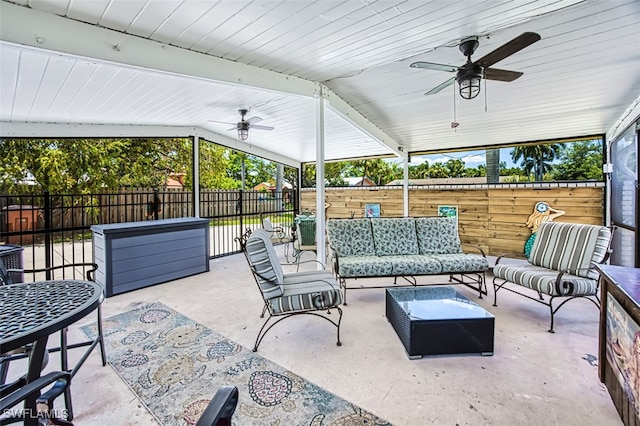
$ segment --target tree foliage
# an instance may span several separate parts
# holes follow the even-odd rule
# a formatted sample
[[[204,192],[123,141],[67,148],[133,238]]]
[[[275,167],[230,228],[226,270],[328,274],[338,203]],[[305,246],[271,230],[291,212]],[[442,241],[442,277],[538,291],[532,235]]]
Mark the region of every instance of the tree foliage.
[[[535,181],[542,181],[544,178],[544,174],[551,171],[553,167],[551,163],[559,156],[561,149],[561,145],[557,144],[537,144],[539,145],[517,146],[511,151],[512,160],[516,163],[522,159],[521,164],[526,174],[533,173]]]
[[[559,164],[555,165],[551,175],[554,180],[602,180],[603,176],[602,171],[602,144],[597,140],[576,142],[564,147],[559,156],[560,160]]]
[[[56,192],[86,193],[102,189],[123,186],[137,186],[156,187],[166,180],[168,173],[175,170],[175,165],[184,163],[184,158],[190,150],[190,141],[186,139],[164,139],[160,140],[141,138],[139,139],[4,139],[0,144],[0,156],[7,160],[0,165],[0,184],[9,188],[17,186],[27,178],[31,178],[41,189]],[[187,173],[188,169],[179,171]]]

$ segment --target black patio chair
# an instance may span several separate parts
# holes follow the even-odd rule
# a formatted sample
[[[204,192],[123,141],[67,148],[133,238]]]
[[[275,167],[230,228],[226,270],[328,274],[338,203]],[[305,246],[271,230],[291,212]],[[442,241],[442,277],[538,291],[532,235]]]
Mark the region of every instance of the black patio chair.
[[[231,421],[237,405],[239,396],[237,387],[229,386],[224,386],[219,388],[196,424],[196,426],[231,426]]]
[[[20,422],[26,423],[28,417],[32,419],[34,416],[38,416],[38,420],[49,421],[45,424],[51,424],[65,426],[74,426],[71,422],[65,419],[58,418],[54,416],[53,403],[56,398],[67,391],[69,387],[71,379],[71,373],[64,371],[58,371],[49,373],[26,384],[26,378],[20,378],[11,384],[0,387],[0,412],[7,415],[0,420],[2,425]],[[37,414],[27,410],[17,410],[12,414],[10,409],[30,398],[36,398]],[[48,388],[44,393],[40,394],[44,388]]]
[[[24,269],[6,268],[0,257],[0,285],[20,284],[20,282],[15,282],[16,277],[22,277],[26,274],[33,273],[49,273],[66,268],[86,268],[86,280],[91,281],[95,281],[94,274],[97,269],[98,265],[94,263],[75,263],[37,269]],[[68,362],[68,350],[91,345],[93,342],[89,341],[67,345],[67,328],[61,330],[59,347],[49,348],[47,352],[60,352],[61,362],[61,370],[70,372],[73,377],[90,353],[85,353],[72,370],[69,369]],[[5,354],[0,354],[0,386],[5,385],[9,366],[12,361],[28,357],[32,346],[28,345],[20,350]],[[100,304],[97,310],[97,321],[98,335],[102,361],[102,365],[106,367],[106,355],[102,327],[102,309]],[[70,388],[67,385],[64,390],[65,396],[65,404],[67,411],[67,420],[73,420],[73,412]],[[48,354],[45,354],[45,361],[43,368],[45,367],[48,360]]]

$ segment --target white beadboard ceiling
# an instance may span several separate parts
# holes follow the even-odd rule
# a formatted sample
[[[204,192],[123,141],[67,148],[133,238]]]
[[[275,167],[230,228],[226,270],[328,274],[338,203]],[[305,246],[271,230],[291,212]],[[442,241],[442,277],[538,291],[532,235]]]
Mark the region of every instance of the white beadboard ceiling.
[[[640,95],[640,0],[460,0],[316,0],[224,0],[212,1],[166,0],[3,0],[0,4],[0,136],[76,136],[197,134],[221,144],[260,153],[289,164],[316,160],[317,97],[325,98],[325,159],[335,159],[485,147],[495,145],[599,134],[609,131]],[[478,35],[480,45],[472,57],[479,58],[526,31],[539,33],[542,40],[495,64],[497,68],[524,72],[523,76],[512,82],[483,81],[481,95],[472,100],[460,99],[452,86],[430,97],[423,94],[454,75],[448,72],[409,68],[411,62],[422,61],[460,66],[466,60],[457,47],[461,38]],[[273,131],[251,129],[248,142],[236,142],[233,125],[209,121],[237,122],[240,108],[250,109],[248,117],[259,116]]]

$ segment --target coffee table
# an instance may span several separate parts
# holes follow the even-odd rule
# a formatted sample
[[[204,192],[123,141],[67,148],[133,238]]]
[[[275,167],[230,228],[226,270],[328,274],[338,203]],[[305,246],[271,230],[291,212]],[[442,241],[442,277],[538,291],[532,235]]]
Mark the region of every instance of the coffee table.
[[[412,288],[386,288],[386,316],[402,342],[410,359],[420,358],[424,355],[434,355],[476,353],[493,356],[495,316],[451,287],[447,286]]]

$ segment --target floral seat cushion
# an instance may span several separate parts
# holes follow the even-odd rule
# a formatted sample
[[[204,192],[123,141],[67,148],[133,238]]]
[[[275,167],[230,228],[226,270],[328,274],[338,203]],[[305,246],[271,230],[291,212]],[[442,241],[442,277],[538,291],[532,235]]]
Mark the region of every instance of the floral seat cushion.
[[[483,272],[489,269],[489,265],[488,261],[485,257],[475,254],[458,253],[454,254],[434,254],[429,256],[439,262],[441,266],[443,274],[450,273],[475,272]]]
[[[365,277],[388,276],[392,274],[392,264],[385,259],[374,255],[368,256],[349,256],[340,258],[339,263],[339,275],[344,278],[351,277]]]

